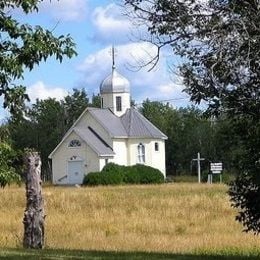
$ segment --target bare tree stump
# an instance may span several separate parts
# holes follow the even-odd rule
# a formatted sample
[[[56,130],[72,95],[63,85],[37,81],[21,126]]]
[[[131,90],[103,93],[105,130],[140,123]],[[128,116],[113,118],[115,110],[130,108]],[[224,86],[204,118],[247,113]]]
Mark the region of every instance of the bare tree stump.
[[[39,154],[36,152],[28,152],[25,157],[26,169],[26,200],[27,198],[26,208],[24,214],[23,222],[24,226],[24,233],[23,244],[24,248],[28,248],[39,249],[44,247],[44,218],[45,220],[43,201],[41,185],[41,160]]]

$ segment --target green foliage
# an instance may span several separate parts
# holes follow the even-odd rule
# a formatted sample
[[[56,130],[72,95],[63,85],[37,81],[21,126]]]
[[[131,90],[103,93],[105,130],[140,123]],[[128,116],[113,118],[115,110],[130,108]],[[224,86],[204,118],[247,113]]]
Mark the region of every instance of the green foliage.
[[[17,174],[14,168],[0,165],[0,187],[3,188],[7,185],[9,185],[14,182],[16,183],[20,183],[21,182],[21,178],[19,174]]]
[[[14,117],[11,118],[9,122],[10,136],[14,145],[15,149],[23,150],[26,148],[31,148],[36,150],[40,152],[43,165],[42,164],[43,169],[47,169],[48,156],[62,138],[66,130],[66,126],[64,120],[64,110],[60,102],[54,99],[50,98],[46,100],[36,100],[36,103],[31,106],[26,113],[26,118],[22,118],[18,120]]]
[[[92,172],[88,173],[88,174],[84,176],[83,183],[81,184],[85,185],[92,186],[100,185],[102,182],[101,172]]]
[[[129,251],[125,250],[119,251],[115,251],[87,250],[83,250],[54,249],[28,250],[20,248],[4,248],[0,252],[0,258],[5,258],[11,260],[31,260],[36,259],[46,258],[47,254],[49,258],[53,258],[57,259],[66,257],[67,258],[79,258],[91,260],[101,259],[105,260],[116,259],[131,259],[135,260],[139,259],[160,260],[184,260],[196,260],[200,259],[207,260],[214,260],[222,258],[228,260],[243,260],[247,259],[254,260],[258,260],[260,253],[257,247],[248,249],[236,247],[227,248],[223,249],[216,248],[208,249],[204,248],[198,249],[194,252],[190,253],[173,253],[151,252]]]
[[[94,95],[93,93],[92,98],[91,106],[94,107],[101,108],[101,99],[100,95]]]
[[[96,185],[108,185],[131,184],[152,184],[152,183],[156,184],[164,182],[164,178],[161,172],[157,169],[147,166],[143,165],[125,166],[118,165],[113,163],[109,163],[103,168],[101,172],[92,172],[86,175],[83,180],[83,185],[93,186]]]
[[[64,109],[65,111],[64,112],[66,116],[66,123],[67,127],[66,128],[70,127],[78,118],[81,114],[86,108],[89,104],[89,99],[85,90],[83,89],[79,90],[74,88],[72,94],[65,97],[63,103]]]
[[[1,142],[0,145],[0,165],[5,165],[3,164],[10,165],[14,159],[16,155],[16,153],[9,144],[5,142]]]
[[[46,61],[48,57],[52,56],[56,59],[62,62],[64,55],[70,58],[76,54],[74,49],[75,45],[72,39],[69,35],[56,37],[51,31],[45,30],[39,26],[32,27],[30,24],[22,24],[17,21],[12,14],[13,9],[22,11],[21,13],[27,14],[33,12],[38,11],[38,6],[43,0],[38,1],[34,0],[16,1],[18,0],[11,0],[9,1],[1,1],[0,8],[0,26],[1,30],[0,51],[0,97],[2,94],[4,98],[3,107],[9,109],[11,113],[20,115],[24,107],[24,101],[29,99],[28,95],[25,93],[26,87],[21,85],[17,85],[13,82],[18,79],[22,79],[25,69],[31,70],[42,61]]]
[[[101,172],[102,182],[103,185],[111,185],[122,184],[124,180],[124,167],[113,163],[107,163],[109,164],[105,165]]]
[[[49,174],[48,161],[48,156],[60,141],[66,132],[72,125],[84,110],[89,106],[93,106],[94,105],[89,103],[89,99],[84,89],[79,90],[74,88],[72,93],[66,96],[63,100],[59,101],[53,98],[49,98],[45,100],[36,100],[36,102],[24,112],[24,118],[13,116],[10,118],[8,123],[0,128],[0,138],[8,133],[9,136],[16,149],[22,150],[26,148],[32,148],[40,152],[42,161],[42,170],[43,174]],[[97,96],[93,95],[94,100],[97,100]]]
[[[175,55],[182,57],[179,67],[179,71],[184,80],[184,83],[186,87],[185,91],[191,95],[191,100],[199,103],[203,100],[207,102],[212,113],[219,114],[224,110],[230,114],[239,115],[250,115],[259,118],[259,83],[258,81],[260,73],[259,68],[259,61],[260,55],[258,51],[260,40],[256,32],[259,30],[260,18],[259,2],[250,0],[242,1],[238,0],[220,1],[182,1],[174,0],[170,1],[158,0],[124,0],[125,4],[131,18],[136,18],[146,26],[148,31],[151,35],[146,40],[151,41],[159,47],[158,52],[165,46],[169,45]],[[152,66],[156,61],[156,56],[151,64]]]
[[[243,143],[245,150],[242,158],[240,159],[239,164],[242,174],[238,176],[236,180],[232,182],[230,188],[229,193],[232,202],[232,206],[238,208],[239,212],[236,218],[239,221],[244,225],[246,232],[251,231],[256,234],[260,234],[260,209],[259,205],[260,197],[260,179],[259,175],[260,171],[260,161],[259,157],[260,151],[259,152],[260,146],[260,121],[252,123],[251,120],[242,120],[236,126],[240,129],[241,133],[241,140]]]
[[[130,170],[129,169],[130,175],[133,170],[133,174],[139,176],[139,182],[137,183],[144,184],[151,184],[162,183],[164,182],[164,178],[162,174],[159,170],[152,167],[140,164],[138,164],[130,167],[132,168]]]
[[[252,231],[256,234],[260,234],[260,227],[259,223],[260,215],[260,197],[259,180],[259,176],[257,181],[253,177],[245,174],[239,176],[232,184],[229,191],[229,195],[231,196],[232,206],[240,209],[239,214],[236,218],[239,221],[244,225],[245,229],[244,231],[249,232],[247,231]]]
[[[140,174],[134,166],[127,166],[129,167],[124,167],[124,183],[133,184],[140,184],[141,182],[141,178]]]
[[[6,185],[10,185],[13,182],[20,182],[21,180],[20,175],[17,174],[15,170],[12,166],[17,156],[17,154],[13,149],[8,143],[3,142],[1,143],[0,144],[0,187],[4,188]]]
[[[244,154],[244,148],[241,144],[239,135],[235,130],[230,120],[225,117],[215,118],[206,118],[203,113],[203,111],[193,107],[182,108],[176,109],[168,104],[164,104],[160,102],[152,102],[147,99],[143,104],[140,111],[154,124],[169,137],[166,141],[166,162],[167,174],[174,175],[191,174],[191,160],[196,157],[198,151],[208,160],[213,161],[222,161],[224,164],[226,169],[230,171],[238,171],[239,169],[237,164],[238,158]],[[208,167],[208,161],[201,164],[203,169]]]

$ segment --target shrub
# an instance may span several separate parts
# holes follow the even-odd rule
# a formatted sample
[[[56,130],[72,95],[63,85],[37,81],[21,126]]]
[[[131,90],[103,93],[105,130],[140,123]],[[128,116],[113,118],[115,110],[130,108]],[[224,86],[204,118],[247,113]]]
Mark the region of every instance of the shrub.
[[[150,184],[155,183],[153,184],[159,183],[163,183],[164,181],[164,177],[160,171],[159,170],[149,166],[138,164],[131,167],[137,172],[137,173],[140,177],[140,184]]]
[[[92,172],[86,175],[85,176],[83,180],[83,185],[93,186],[96,185],[114,185],[123,184],[124,182],[124,176],[122,166],[117,165],[113,163],[109,163],[103,168],[101,172]]]
[[[164,183],[164,177],[161,172],[157,169],[147,166],[143,165],[125,166],[121,166],[113,163],[109,163],[103,168],[101,172],[92,172],[86,175],[83,180],[83,185],[87,185],[91,186],[96,185],[108,185],[131,184],[139,184],[160,183]]]
[[[127,166],[129,167],[124,167],[126,168],[124,174],[124,181],[125,183],[134,184],[140,184],[140,174],[134,166]]]
[[[83,185],[93,186],[100,185],[101,183],[101,173],[99,172],[92,172],[88,173],[88,174],[84,176],[83,181]]]
[[[124,166],[121,166],[113,163],[109,163],[102,169],[101,174],[103,182],[103,183],[100,184],[108,185],[111,184],[109,185],[123,184],[124,182]]]

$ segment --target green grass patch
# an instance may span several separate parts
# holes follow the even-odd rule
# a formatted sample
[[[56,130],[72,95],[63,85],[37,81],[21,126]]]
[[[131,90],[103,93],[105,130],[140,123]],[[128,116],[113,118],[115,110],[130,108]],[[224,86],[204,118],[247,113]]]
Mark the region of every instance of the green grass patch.
[[[195,260],[200,259],[207,260],[228,259],[232,260],[253,259],[259,259],[259,250],[255,252],[248,254],[239,254],[239,251],[236,253],[232,251],[225,250],[215,254],[208,252],[204,252],[200,254],[198,252],[194,254],[182,254],[160,253],[138,252],[124,252],[102,251],[94,251],[74,250],[54,249],[56,250],[48,249],[41,250],[9,249],[2,249],[0,253],[0,258],[3,259],[68,259],[91,259],[95,260],[100,259],[127,259],[146,260],[165,259],[188,260]]]

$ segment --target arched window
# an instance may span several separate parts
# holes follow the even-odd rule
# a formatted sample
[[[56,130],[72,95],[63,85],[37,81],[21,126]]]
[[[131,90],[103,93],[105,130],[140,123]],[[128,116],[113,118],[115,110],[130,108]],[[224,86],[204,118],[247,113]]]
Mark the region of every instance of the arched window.
[[[138,163],[142,163],[141,164],[145,163],[145,147],[142,143],[138,143],[140,144],[137,146],[137,154],[138,152],[137,159]]]
[[[70,141],[68,146],[71,147],[80,147],[81,145],[81,143],[78,139],[74,139]]]

